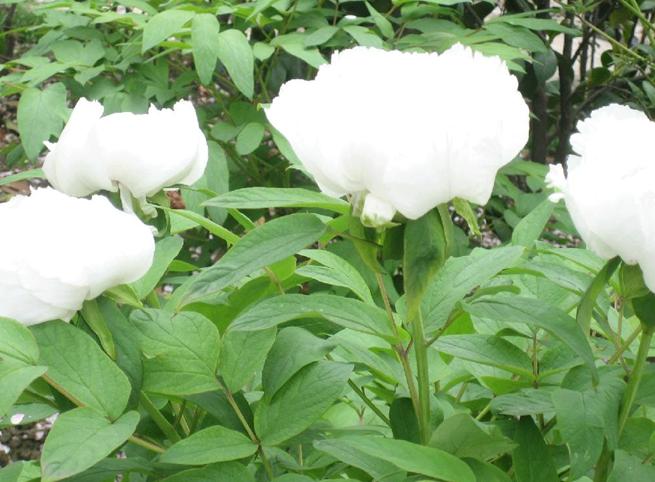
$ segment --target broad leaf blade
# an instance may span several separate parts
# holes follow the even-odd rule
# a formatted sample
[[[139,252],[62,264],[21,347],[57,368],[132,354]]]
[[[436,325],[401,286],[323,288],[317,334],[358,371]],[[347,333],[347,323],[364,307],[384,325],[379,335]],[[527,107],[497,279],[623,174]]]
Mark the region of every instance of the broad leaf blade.
[[[188,395],[213,390],[219,387],[216,378],[220,346],[218,330],[215,325],[203,316],[194,312],[185,312],[175,315],[159,310],[135,310],[130,317],[130,321],[137,331],[140,348],[144,355],[144,390],[171,395]]]
[[[296,253],[303,248],[319,239],[326,227],[315,215],[299,213],[275,219],[255,228],[244,236],[214,265],[197,276],[185,298],[184,304],[200,300],[209,295],[217,294],[224,288],[261,269]]]
[[[128,412],[113,423],[108,420],[91,408],[78,408],[60,415],[48,436],[44,445],[41,460],[43,482],[52,482],[68,478],[85,470],[97,463],[125,442],[133,434],[139,420],[139,414],[135,412]]]
[[[47,376],[57,385],[61,387],[81,405],[93,408],[114,420],[120,416],[125,408],[130,394],[131,387],[127,377],[109,357],[105,354],[91,337],[72,325],[59,321],[55,321],[38,325],[32,329],[41,350],[40,364],[48,366]]]
[[[255,415],[255,430],[262,443],[269,446],[275,446],[302,432],[322,416],[325,412],[344,391],[348,379],[353,369],[353,365],[325,361],[321,361],[303,368],[280,389],[272,399],[266,398],[259,402]]]
[[[322,193],[300,188],[249,187],[235,190],[221,195],[206,201],[203,205],[229,208],[244,209],[255,209],[279,207],[310,208],[319,208],[334,211],[346,215],[350,209],[349,204],[342,200],[328,196]]]
[[[518,296],[504,295],[499,295],[494,297],[463,305],[464,309],[471,314],[477,316],[503,322],[507,322],[528,324],[545,330],[559,339],[576,353],[587,365],[591,371],[595,381],[599,379],[592,351],[588,341],[581,328],[572,317],[555,307],[549,305],[539,299]]]
[[[257,445],[241,433],[219,426],[212,426],[195,433],[171,446],[160,458],[161,463],[166,463],[186,465],[198,465],[235,460],[250,456],[257,451]]]
[[[312,317],[321,317],[342,327],[375,335],[391,340],[395,339],[387,321],[386,314],[381,308],[363,303],[359,300],[332,295],[321,294],[305,295],[289,294],[266,299],[255,305],[237,317],[231,325],[231,330],[250,331],[266,329],[294,319]]]

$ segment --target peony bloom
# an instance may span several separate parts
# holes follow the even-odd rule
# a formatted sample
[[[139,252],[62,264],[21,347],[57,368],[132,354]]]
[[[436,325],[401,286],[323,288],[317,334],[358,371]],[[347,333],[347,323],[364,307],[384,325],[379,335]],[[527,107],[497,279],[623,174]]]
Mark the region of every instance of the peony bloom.
[[[645,114],[622,105],[613,104],[594,111],[589,118],[578,122],[577,128],[578,132],[571,137],[571,145],[577,155],[570,155],[567,161],[568,174],[566,178],[561,165],[552,165],[546,179],[548,184],[559,191],[550,196],[554,202],[564,198],[568,210],[577,229],[589,248],[602,258],[609,259],[618,255],[628,264],[639,264],[644,274],[645,281],[650,290],[655,291],[655,223],[652,218],[655,207],[655,164],[653,160],[652,140],[655,136],[655,124],[648,119]]]
[[[118,210],[103,196],[95,196],[90,200],[69,197],[52,189],[38,189],[30,197],[18,196],[0,206],[0,224],[4,233],[0,238],[0,316],[11,318],[28,325],[55,319],[69,320],[85,301],[94,298],[111,287],[135,281],[144,275],[153,262],[154,242],[151,230],[135,216]]]
[[[117,113],[103,117],[103,108],[100,103],[81,98],[75,107],[57,143],[47,145],[50,151],[45,158],[43,169],[49,182],[57,189],[72,196],[85,196],[100,190],[115,191],[120,188],[129,192],[133,197],[142,200],[173,184],[192,184],[202,176],[208,160],[208,148],[206,140],[199,127],[193,104],[187,101],[178,101],[173,108],[159,110],[152,106],[147,114]]]
[[[416,219],[437,205],[458,197],[480,204],[486,203],[491,195],[497,170],[515,157],[527,141],[529,126],[529,110],[517,88],[517,81],[498,57],[486,57],[461,45],[456,45],[441,55],[434,53],[406,53],[358,47],[333,54],[330,65],[321,66],[314,81],[293,80],[285,84],[266,112],[269,122],[286,137],[304,166],[314,177],[322,191],[333,196],[354,195],[362,207],[362,220],[371,225],[381,225],[391,220],[396,211],[411,219]]]

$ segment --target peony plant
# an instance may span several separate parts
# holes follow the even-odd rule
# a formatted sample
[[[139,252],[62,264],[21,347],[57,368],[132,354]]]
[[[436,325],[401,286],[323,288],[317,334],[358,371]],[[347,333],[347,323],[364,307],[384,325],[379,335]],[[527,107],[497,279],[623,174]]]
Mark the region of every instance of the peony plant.
[[[654,180],[655,172],[649,140],[655,133],[655,124],[644,113],[625,105],[611,104],[591,112],[589,117],[578,122],[577,131],[570,139],[575,154],[568,157],[566,176],[561,165],[551,166],[546,178],[548,185],[556,191],[549,197],[556,202],[563,199],[575,225],[582,238],[590,249],[608,262],[598,279],[604,283],[617,267],[619,258],[624,264],[621,277],[626,281],[633,280],[624,294],[625,301],[630,302],[641,323],[640,347],[623,398],[618,424],[619,436],[624,431],[641,383],[655,330],[655,321],[652,310],[655,304],[655,246],[652,241],[655,234],[655,223],[652,216],[655,200]],[[612,454],[605,446],[596,468],[596,480],[608,480]],[[630,266],[638,266],[636,276]],[[616,143],[617,135],[621,142]]]
[[[103,116],[103,105],[80,99],[56,144],[50,145],[43,170],[55,189],[36,189],[29,197],[15,196],[0,207],[0,428],[50,417],[57,419],[45,439],[39,461],[12,464],[0,472],[0,480],[145,481],[398,482],[432,480],[451,482],[651,482],[652,374],[648,364],[655,299],[644,286],[651,286],[648,210],[650,171],[645,138],[652,126],[642,114],[619,105],[601,109],[579,124],[566,175],[555,166],[547,180],[566,201],[566,208],[547,201],[546,166],[516,159],[527,139],[529,114],[515,77],[501,59],[455,45],[439,54],[358,47],[339,52],[309,80],[290,80],[262,113],[247,101],[235,102],[225,111],[217,104],[204,104],[200,117],[218,109],[225,118],[206,128],[213,140],[206,142],[193,107],[184,101],[140,115],[125,112]],[[156,28],[191,23],[191,44],[210,37],[215,16],[172,7],[160,15],[116,11],[123,23],[144,22],[144,52],[157,43]],[[252,96],[240,70],[230,64],[243,39],[230,27],[216,39],[229,76],[240,85],[203,90],[219,102],[235,89]],[[133,198],[153,203],[160,215],[143,223],[144,209],[122,212],[96,192],[120,190],[127,211]],[[287,170],[282,188],[268,177],[281,152],[316,180],[319,190],[300,172]],[[312,55],[311,43],[289,44],[299,32],[276,36],[281,46],[273,56]],[[359,17],[320,27],[334,37],[362,32]],[[220,193],[236,169],[248,174],[235,182],[240,188]],[[198,64],[217,52],[210,48],[192,52]],[[155,194],[170,185],[181,185],[181,196]],[[519,15],[504,27],[516,33],[525,17]],[[480,230],[500,246],[482,248]],[[166,45],[187,45],[186,40],[159,36]],[[115,12],[103,12],[94,25],[113,20]],[[417,21],[406,28],[434,28],[434,23]],[[94,35],[87,27],[73,27],[74,35]],[[573,224],[590,249],[578,247]],[[262,41],[257,50],[258,62],[268,54]],[[495,44],[475,45],[482,51],[498,51]],[[613,142],[618,131],[631,148]],[[38,169],[9,179],[40,175]]]

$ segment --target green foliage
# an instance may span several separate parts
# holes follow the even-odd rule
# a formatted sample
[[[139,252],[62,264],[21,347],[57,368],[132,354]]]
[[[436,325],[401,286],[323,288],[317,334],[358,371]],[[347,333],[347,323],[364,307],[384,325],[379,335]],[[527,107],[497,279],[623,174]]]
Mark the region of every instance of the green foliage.
[[[0,471],[0,480],[145,481],[318,481],[613,482],[653,480],[655,372],[639,363],[638,330],[652,326],[652,303],[637,269],[602,260],[580,247],[568,213],[546,200],[546,161],[565,159],[575,119],[597,106],[622,100],[654,113],[652,2],[584,3],[505,2],[496,16],[493,2],[436,1],[362,2],[285,1],[227,2],[222,0],[161,2],[153,0],[25,2],[0,1],[0,103],[9,107],[0,130],[15,132],[0,147],[2,197],[20,182],[44,176],[38,167],[45,141],[56,141],[73,104],[80,96],[101,101],[107,112],[145,112],[150,104],[169,107],[179,98],[193,99],[211,154],[204,178],[174,195],[148,199],[158,210],[154,266],[139,281],[109,291],[66,324],[57,320],[29,328],[0,317],[0,429],[11,425],[15,415],[27,424],[59,413],[39,462],[15,463]],[[461,199],[382,233],[361,226],[347,201],[318,192],[287,141],[268,123],[263,110],[287,79],[311,79],[334,51],[358,45],[439,53],[457,42],[507,61],[532,109],[532,136],[526,154],[500,170],[489,205],[476,207]],[[640,387],[626,384],[635,369],[644,373]],[[607,459],[607,477],[597,474]]]

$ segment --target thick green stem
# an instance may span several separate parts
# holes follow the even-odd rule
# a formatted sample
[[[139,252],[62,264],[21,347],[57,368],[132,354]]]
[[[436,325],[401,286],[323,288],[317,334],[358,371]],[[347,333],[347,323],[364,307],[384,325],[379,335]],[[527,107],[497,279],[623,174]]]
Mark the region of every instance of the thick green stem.
[[[414,377],[409,360],[407,350],[400,344],[394,344],[393,348],[397,355],[402,367],[415,413],[418,419],[420,410],[419,393],[417,389]],[[376,271],[375,275],[379,290],[382,296],[389,321],[392,331],[397,339],[399,336],[398,329],[396,325],[394,315],[384,283],[382,275]]]
[[[269,480],[273,480],[274,476],[271,464],[266,456],[260,441],[249,424],[235,399],[234,400],[233,394],[226,388],[228,387],[221,385],[226,395],[228,402],[234,411],[252,442],[258,445],[258,452],[262,461],[265,471]]]
[[[142,447],[157,453],[164,453],[165,449],[159,446],[141,438],[134,435],[129,437],[129,441],[134,444]]]
[[[629,417],[643,374],[654,333],[655,333],[655,327],[644,326],[637,355],[634,366],[629,378],[628,385],[625,392],[620,414],[618,427],[620,436]]]
[[[619,346],[617,350],[612,357],[608,360],[607,364],[610,365],[614,363],[620,359],[625,351],[634,341],[638,337],[642,330],[641,324],[629,335],[627,340],[623,344]]]
[[[428,347],[424,334],[423,321],[419,311],[413,315],[409,321],[412,331],[417,368],[419,407],[417,413],[421,441],[424,445],[428,443],[431,435],[430,418],[430,407],[431,389],[429,380]]]

